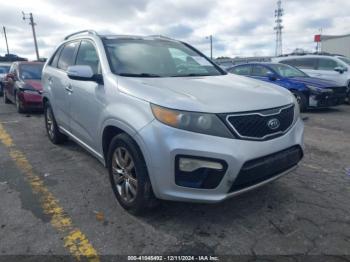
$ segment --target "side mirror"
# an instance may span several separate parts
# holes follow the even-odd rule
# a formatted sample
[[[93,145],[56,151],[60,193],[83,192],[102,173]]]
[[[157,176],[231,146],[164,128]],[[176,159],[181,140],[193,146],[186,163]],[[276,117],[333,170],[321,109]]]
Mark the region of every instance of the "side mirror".
[[[94,81],[100,84],[103,84],[103,80],[102,75],[96,74],[95,75],[91,67],[87,65],[75,65],[73,66],[69,66],[67,70],[67,75],[70,79],[82,81]]]
[[[337,67],[336,68],[335,66],[334,71],[341,73],[339,74],[343,74],[346,70],[347,72],[347,68],[339,66]]]
[[[268,73],[267,75],[269,80],[272,81],[276,81],[277,79],[276,75],[272,73]]]

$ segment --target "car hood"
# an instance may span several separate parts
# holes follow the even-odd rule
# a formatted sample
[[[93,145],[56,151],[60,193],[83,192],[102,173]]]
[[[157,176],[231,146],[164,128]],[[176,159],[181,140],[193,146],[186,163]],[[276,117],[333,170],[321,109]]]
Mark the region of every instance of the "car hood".
[[[183,110],[214,113],[237,112],[250,111],[278,107],[293,103],[294,99],[289,91],[278,86],[249,78],[235,75],[228,74],[217,76],[191,77],[142,78],[138,78],[118,77],[118,87],[120,91],[161,106]]]
[[[26,86],[30,87],[36,90],[37,91],[42,91],[43,89],[42,84],[40,80],[25,80],[24,82]]]
[[[294,78],[288,78],[289,81],[293,83],[309,85],[314,86],[320,88],[325,88],[341,86],[336,82],[334,81],[317,78],[311,77],[296,77]]]

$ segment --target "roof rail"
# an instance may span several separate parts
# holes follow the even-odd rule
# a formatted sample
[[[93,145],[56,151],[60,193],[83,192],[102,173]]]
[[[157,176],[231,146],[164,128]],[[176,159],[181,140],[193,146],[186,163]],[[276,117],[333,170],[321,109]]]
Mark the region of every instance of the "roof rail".
[[[96,31],[92,30],[81,30],[83,31],[79,31],[71,34],[65,37],[64,40],[67,40],[71,37],[76,35],[85,33],[93,35],[98,35],[98,33]]]
[[[162,39],[171,40],[175,41],[175,39],[162,35],[150,35],[147,37],[161,38]]]

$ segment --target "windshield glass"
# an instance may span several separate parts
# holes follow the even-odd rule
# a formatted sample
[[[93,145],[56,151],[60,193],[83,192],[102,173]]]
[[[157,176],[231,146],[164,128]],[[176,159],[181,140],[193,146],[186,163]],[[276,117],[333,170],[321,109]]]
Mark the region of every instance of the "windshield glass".
[[[206,58],[197,52],[182,43],[164,40],[128,39],[105,39],[104,42],[112,71],[116,74],[124,76],[137,77],[170,77],[193,76],[203,76],[220,75],[225,74],[224,71],[219,69],[215,66]]]
[[[24,80],[31,79],[36,80],[40,80],[41,78],[43,66],[43,64],[21,64],[19,67],[19,77]]]
[[[288,65],[280,64],[271,64],[270,67],[276,71],[280,76],[289,78],[290,77],[309,77],[308,75],[298,69]]]
[[[10,66],[8,66],[0,65],[0,74],[7,74],[9,72],[10,68]]]
[[[345,57],[337,57],[348,65],[350,65],[350,59]]]

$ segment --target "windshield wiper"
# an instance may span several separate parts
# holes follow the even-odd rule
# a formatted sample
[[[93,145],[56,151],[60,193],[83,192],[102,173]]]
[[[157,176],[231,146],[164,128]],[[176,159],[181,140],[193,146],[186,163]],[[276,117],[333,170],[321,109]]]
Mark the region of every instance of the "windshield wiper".
[[[145,73],[138,73],[140,74],[132,73],[120,73],[117,75],[128,77],[161,77],[160,75]]]
[[[213,76],[209,74],[200,74],[188,73],[190,74],[177,75],[173,75],[170,77],[189,77],[204,76]]]

